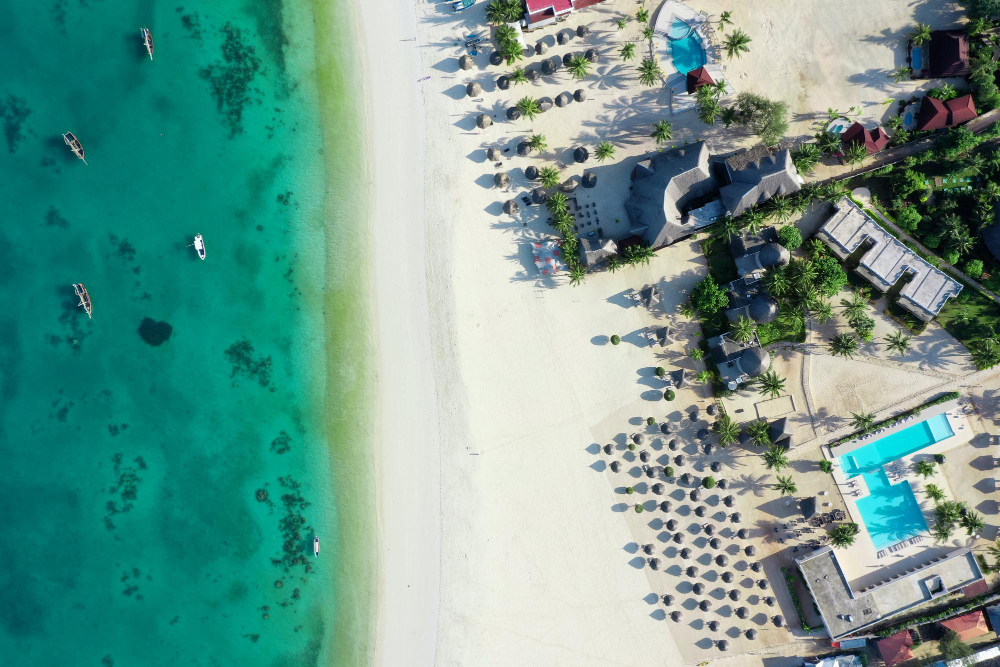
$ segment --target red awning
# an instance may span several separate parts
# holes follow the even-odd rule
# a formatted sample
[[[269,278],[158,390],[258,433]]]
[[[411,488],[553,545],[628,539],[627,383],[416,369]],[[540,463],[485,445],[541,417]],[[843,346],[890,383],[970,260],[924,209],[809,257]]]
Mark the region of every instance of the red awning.
[[[705,85],[714,84],[714,80],[707,71],[704,66],[687,72],[687,90],[689,94],[693,94],[699,88]]]

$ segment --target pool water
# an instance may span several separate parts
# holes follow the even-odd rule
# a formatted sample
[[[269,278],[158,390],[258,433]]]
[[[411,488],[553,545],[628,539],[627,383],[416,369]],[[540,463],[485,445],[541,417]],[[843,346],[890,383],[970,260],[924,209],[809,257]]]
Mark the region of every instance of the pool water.
[[[671,26],[670,35],[680,31],[678,24],[684,25],[686,31],[684,37],[678,38],[671,37],[669,43],[673,65],[682,75],[703,66],[707,62],[706,53],[702,41],[698,34],[682,21],[677,20]]]
[[[692,29],[690,25],[681,19],[675,18],[669,30],[668,37],[671,40],[677,40],[682,39],[688,36]]]
[[[840,464],[845,476],[849,478],[880,467],[888,462],[896,460],[942,440],[954,434],[948,422],[946,414],[940,414],[920,422],[839,457]]]
[[[923,66],[922,61],[923,57],[922,48],[913,48],[911,52],[911,69],[918,72],[923,70]]]

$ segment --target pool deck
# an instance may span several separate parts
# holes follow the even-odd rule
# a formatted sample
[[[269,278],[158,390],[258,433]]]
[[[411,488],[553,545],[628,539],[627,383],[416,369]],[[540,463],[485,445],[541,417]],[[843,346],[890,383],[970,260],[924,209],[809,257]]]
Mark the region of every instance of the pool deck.
[[[901,458],[883,465],[892,485],[909,482],[929,528],[934,522],[934,502],[926,495],[925,484],[934,483],[943,490],[947,498],[956,499],[939,467],[932,477],[926,480],[915,473],[914,464],[919,461],[932,459],[933,455],[946,452],[969,442],[974,434],[967,417],[966,408],[957,401],[952,401],[927,410],[900,423],[831,449],[827,444],[822,447],[823,456],[834,464],[832,475],[851,519],[858,525],[860,533],[854,544],[846,550],[842,550],[841,568],[853,587],[862,588],[899,571],[904,571],[956,547],[952,542],[937,545],[928,530],[920,533],[899,544],[886,548],[875,548],[857,505],[858,501],[870,495],[864,476],[860,475],[848,478],[840,467],[837,458],[878,440],[940,414],[945,414],[954,435]],[[964,531],[958,529],[952,538],[965,538]]]
[[[654,23],[654,48],[662,67],[666,81],[666,85],[671,91],[671,115],[677,114],[696,108],[696,97],[687,93],[686,80],[686,73],[679,72],[674,66],[670,50],[668,34],[674,21],[679,19],[689,24],[694,32],[700,37],[706,54],[706,62],[704,66],[714,80],[725,79],[724,72],[725,68],[721,63],[721,47],[708,13],[695,11],[686,4],[673,0],[667,0],[657,11]],[[728,93],[733,92],[730,84]],[[732,83],[726,78],[727,83]]]

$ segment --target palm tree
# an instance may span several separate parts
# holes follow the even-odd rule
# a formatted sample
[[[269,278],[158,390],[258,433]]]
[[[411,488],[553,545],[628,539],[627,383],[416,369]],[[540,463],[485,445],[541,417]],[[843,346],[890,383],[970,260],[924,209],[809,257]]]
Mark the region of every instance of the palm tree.
[[[545,204],[549,211],[555,215],[564,212],[568,212],[568,197],[563,192],[557,192],[550,194]]]
[[[868,305],[867,299],[858,292],[854,292],[850,300],[845,299],[841,299],[840,303],[844,310],[844,314],[849,323],[853,323],[859,321],[861,317],[865,316]]]
[[[779,491],[781,496],[796,494],[797,488],[791,476],[777,476],[777,482],[775,485],[775,489]]]
[[[781,297],[786,295],[791,291],[791,286],[785,273],[781,267],[770,267],[765,273],[763,280],[765,290],[774,297]]]
[[[723,43],[724,48],[726,49],[727,55],[731,60],[734,57],[741,57],[742,53],[748,52],[751,39],[742,29],[737,29],[734,33],[730,34]]]
[[[769,435],[770,428],[767,420],[753,420],[748,422],[746,430],[752,441],[757,446],[771,445],[770,433]]]
[[[796,289],[803,292],[812,286],[818,274],[815,265],[810,261],[804,261],[800,260],[792,263],[791,268],[791,280]]]
[[[940,502],[944,498],[945,494],[941,488],[934,484],[926,484],[924,487],[925,493],[936,503]]]
[[[953,529],[953,523],[939,520],[935,524],[931,532],[937,542],[946,542],[951,536]]]
[[[521,68],[517,68],[508,77],[509,81],[515,85],[528,82],[528,78],[525,71]]]
[[[811,173],[821,158],[822,153],[817,145],[813,143],[806,143],[800,145],[798,149],[793,153],[793,162],[800,173]]]
[[[636,20],[641,23],[648,23],[650,16],[649,11],[644,7],[640,7],[636,13]]]
[[[971,510],[964,515],[962,517],[960,521],[962,525],[966,530],[969,536],[975,535],[981,532],[985,526],[984,521],[981,515]]]
[[[624,43],[619,52],[620,57],[624,60],[629,60],[635,57],[635,44],[630,41]]]
[[[493,0],[487,5],[486,12],[486,17],[488,22],[494,25],[501,26],[507,23],[517,21],[521,16],[521,12],[520,3],[513,3],[503,0]]]
[[[580,55],[575,55],[570,61],[568,68],[574,79],[582,79],[589,75],[591,63],[588,59]]]
[[[870,413],[866,413],[862,411],[857,413],[852,413],[851,425],[858,430],[864,431],[868,431],[872,428],[874,421],[874,415]]]
[[[777,398],[785,388],[786,379],[781,377],[774,370],[769,370],[759,377],[756,382],[758,386],[760,393],[770,396],[772,398]]]
[[[602,162],[613,157],[615,153],[616,149],[615,145],[607,141],[602,141],[595,147],[595,156],[598,161]]]
[[[701,371],[696,375],[696,379],[703,384],[707,384],[713,381],[714,375],[711,371],[706,369]]]
[[[834,527],[829,534],[831,544],[836,548],[843,548],[851,546],[854,542],[857,534],[856,526],[853,524],[841,524]]]
[[[552,188],[558,184],[560,176],[558,169],[552,166],[544,166],[539,171],[539,179],[544,188]]]
[[[737,443],[739,439],[740,429],[739,425],[732,421],[728,414],[723,413],[719,420],[714,423],[713,428],[720,438],[720,445],[725,447],[731,444]]]
[[[966,229],[963,228],[950,234],[947,244],[948,249],[963,255],[971,251],[975,245],[975,240],[971,237]]]
[[[725,80],[720,78],[718,81],[703,87],[711,90],[713,95],[717,98],[724,96],[727,92],[727,84]]]
[[[738,217],[745,230],[750,234],[756,234],[761,231],[766,221],[766,215],[759,207],[755,206],[748,209]]]
[[[987,548],[988,553],[1000,562],[1000,537],[998,537],[995,543],[991,545]]]
[[[653,27],[647,25],[642,31],[642,35],[644,39],[648,41],[652,41],[652,40],[655,35],[655,31]]]
[[[918,22],[916,29],[911,35],[911,40],[915,46],[921,46],[931,40],[931,28],[928,24],[920,23]]]
[[[849,358],[853,358],[853,354],[858,350],[859,342],[857,338],[853,334],[847,333],[836,335],[830,342],[833,356],[843,356]]]
[[[731,25],[732,23],[731,17],[733,12],[729,11],[722,11],[719,17],[718,23],[718,27],[720,31],[724,32],[727,25]]]
[[[750,318],[741,315],[736,321],[731,323],[731,327],[730,334],[733,339],[739,342],[745,343],[751,340],[756,330],[756,323]]]
[[[724,124],[725,128],[729,128],[734,123],[738,120],[739,115],[737,110],[733,107],[723,107],[719,115]]]
[[[662,75],[661,69],[657,61],[652,58],[644,58],[638,68],[639,74],[639,80],[643,85],[652,86],[658,82]]]
[[[540,134],[534,134],[529,137],[528,143],[532,148],[540,152],[544,151],[547,147],[547,141],[545,136]]]
[[[868,151],[864,143],[856,141],[848,144],[843,152],[846,162],[850,165],[859,164],[863,164],[864,160],[868,157]]]
[[[714,125],[716,118],[721,111],[722,107],[714,97],[708,97],[699,102],[698,110],[699,114],[699,119],[704,123],[708,125]]]
[[[529,96],[527,96],[520,99],[516,104],[516,108],[520,111],[522,115],[532,121],[540,112],[538,100]]]
[[[893,70],[890,74],[896,84],[901,82],[910,78],[911,69],[907,66],[900,66]]]
[[[625,29],[628,21],[628,15],[618,19],[616,22],[617,29],[620,31]]]
[[[894,350],[901,356],[905,354],[909,346],[909,337],[905,336],[902,331],[897,331],[885,337],[886,344],[889,350]]]
[[[722,220],[716,224],[712,231],[713,236],[717,238],[725,238],[728,243],[734,236],[738,236],[740,232],[740,227],[736,220],[730,216],[724,216]]]
[[[933,476],[935,473],[935,467],[933,461],[918,461],[914,466],[915,473],[922,477],[927,478]]]
[[[831,132],[823,131],[815,135],[817,146],[823,154],[832,154],[840,151],[842,147],[842,142],[839,136]]]
[[[780,222],[784,222],[790,218],[794,210],[789,197],[785,195],[776,195],[769,200],[767,208],[770,215],[774,217]]]
[[[671,123],[665,120],[660,120],[654,124],[652,133],[650,135],[655,141],[658,146],[672,139],[672,127]]]
[[[580,264],[576,264],[569,269],[570,281],[572,285],[576,286],[582,283],[587,274],[587,270]]]
[[[775,445],[771,445],[765,452],[763,456],[766,468],[769,470],[773,469],[779,471],[783,468],[789,465],[787,457],[782,447]]]
[[[567,236],[573,232],[573,228],[575,224],[575,220],[571,214],[567,211],[562,211],[564,212],[556,213],[553,217],[553,225],[558,232],[564,236]]]
[[[817,323],[821,325],[833,318],[832,306],[828,302],[820,300],[820,301],[810,308],[811,313]]]

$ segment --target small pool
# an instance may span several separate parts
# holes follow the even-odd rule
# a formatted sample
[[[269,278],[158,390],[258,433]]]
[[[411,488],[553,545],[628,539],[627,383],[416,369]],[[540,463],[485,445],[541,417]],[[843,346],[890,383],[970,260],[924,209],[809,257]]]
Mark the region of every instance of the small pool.
[[[671,40],[677,40],[682,39],[688,36],[692,29],[691,26],[680,18],[675,18],[668,33],[668,38]]]
[[[883,469],[878,467],[877,471],[864,474],[864,478],[869,487],[870,495],[857,501],[857,507],[874,546],[878,549],[885,548],[928,530],[927,525],[909,482],[892,485]]]
[[[884,464],[898,459],[954,435],[947,418],[947,414],[940,414],[908,427],[839,457],[841,468],[847,478],[878,469]]]
[[[839,117],[830,122],[830,123],[827,127],[827,132],[837,135],[841,134],[853,124],[849,119],[843,117]]]
[[[923,71],[923,62],[922,64],[923,55],[921,47],[914,47],[911,51],[911,69],[917,72]]]
[[[685,37],[677,39],[670,38],[669,42],[672,62],[677,71],[684,74],[703,66],[707,61],[706,53],[701,39],[696,31],[690,30]],[[673,34],[677,21],[670,29]]]

